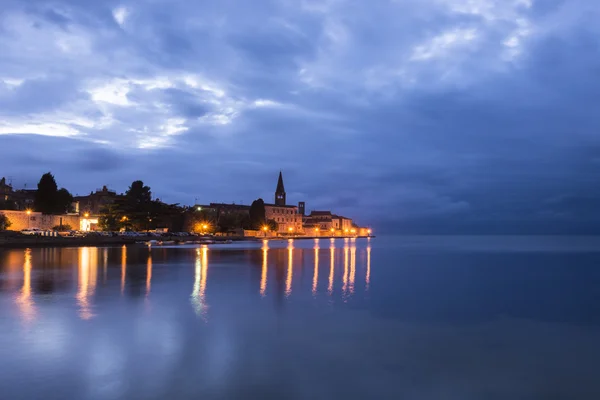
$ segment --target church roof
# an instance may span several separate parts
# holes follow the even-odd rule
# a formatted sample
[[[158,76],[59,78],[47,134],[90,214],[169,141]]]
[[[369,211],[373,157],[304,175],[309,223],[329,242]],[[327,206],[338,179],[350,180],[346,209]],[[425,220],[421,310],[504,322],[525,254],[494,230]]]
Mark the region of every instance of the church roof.
[[[276,193],[285,193],[284,185],[283,182],[282,173],[280,170],[276,191]]]

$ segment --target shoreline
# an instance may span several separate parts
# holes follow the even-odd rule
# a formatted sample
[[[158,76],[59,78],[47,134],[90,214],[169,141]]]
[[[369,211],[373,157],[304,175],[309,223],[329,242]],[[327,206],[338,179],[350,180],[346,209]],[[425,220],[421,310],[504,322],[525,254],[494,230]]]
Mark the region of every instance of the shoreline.
[[[158,238],[151,236],[143,236],[131,238],[125,237],[52,237],[32,235],[31,236],[15,235],[0,235],[0,249],[9,248],[78,247],[129,245],[144,243],[153,240],[157,241],[181,243],[214,244],[219,244],[229,242],[261,242],[265,240],[272,241],[303,240],[326,239],[340,239],[355,238],[359,239],[368,238],[373,238],[376,236],[317,236],[277,237],[251,237],[229,236],[201,237],[194,237],[170,236]],[[213,243],[202,243],[209,241]]]

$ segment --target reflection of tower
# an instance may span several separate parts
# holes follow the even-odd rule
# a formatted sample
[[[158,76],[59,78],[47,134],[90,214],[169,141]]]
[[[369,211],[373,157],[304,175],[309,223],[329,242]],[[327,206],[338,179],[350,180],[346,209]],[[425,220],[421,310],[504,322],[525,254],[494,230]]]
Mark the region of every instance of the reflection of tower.
[[[286,204],[286,193],[284,187],[282,175],[282,172],[280,171],[276,190],[275,195],[275,205],[280,206],[285,206]]]

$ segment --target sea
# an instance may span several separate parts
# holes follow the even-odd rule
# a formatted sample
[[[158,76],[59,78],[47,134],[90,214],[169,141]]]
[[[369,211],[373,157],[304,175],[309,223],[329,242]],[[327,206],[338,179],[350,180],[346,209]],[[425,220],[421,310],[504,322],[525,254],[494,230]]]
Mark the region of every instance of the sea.
[[[374,238],[264,241],[206,245],[135,245],[108,247],[0,249],[0,399],[74,399],[89,400],[130,399],[377,399],[440,400],[600,399],[600,237],[438,236],[383,236]]]

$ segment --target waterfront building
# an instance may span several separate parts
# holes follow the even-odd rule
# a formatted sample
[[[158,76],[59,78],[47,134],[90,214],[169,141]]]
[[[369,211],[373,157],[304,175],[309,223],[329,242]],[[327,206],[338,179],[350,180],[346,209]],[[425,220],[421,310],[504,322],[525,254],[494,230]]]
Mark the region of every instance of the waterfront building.
[[[267,220],[274,220],[277,224],[277,232],[281,234],[293,234],[295,235],[304,233],[303,226],[303,216],[299,211],[300,209],[304,210],[304,202],[300,202],[299,206],[289,205],[286,204],[286,194],[283,181],[282,173],[280,172],[275,193],[275,200],[274,204],[269,204],[265,203],[265,216]]]
[[[107,206],[115,203],[118,198],[117,192],[108,189],[107,186],[103,186],[102,189],[98,189],[86,196],[78,196],[74,198],[76,212],[81,214],[98,215],[103,212],[103,209]]]

